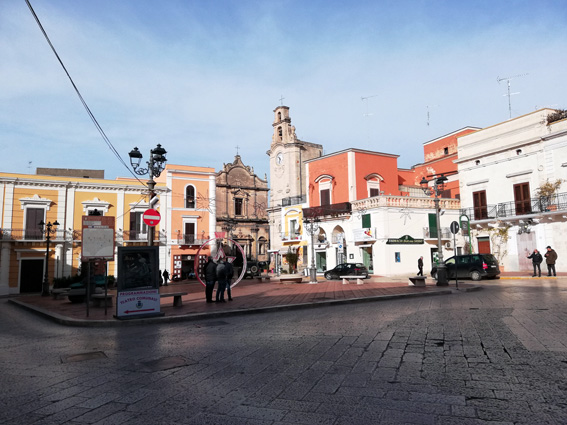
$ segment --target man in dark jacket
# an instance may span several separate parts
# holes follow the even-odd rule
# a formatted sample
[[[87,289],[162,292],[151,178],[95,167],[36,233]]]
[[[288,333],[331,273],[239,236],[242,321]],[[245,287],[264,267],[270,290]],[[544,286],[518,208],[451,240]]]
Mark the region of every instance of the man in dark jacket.
[[[549,246],[547,246],[547,251],[545,255],[547,267],[548,269],[548,276],[556,276],[555,264],[558,256],[556,252]]]
[[[424,267],[423,260],[423,256],[421,256],[418,260],[418,266],[419,272],[418,270],[417,276],[423,276],[423,265]]]
[[[537,277],[535,276],[541,277],[541,269],[540,265],[543,260],[543,258],[537,249],[534,249],[533,253],[529,256],[526,258],[531,259],[532,259],[533,269],[533,276],[531,277]]]
[[[217,280],[216,273],[217,265],[209,255],[207,262],[205,266],[205,278],[206,286],[205,284],[206,302],[211,304],[213,301],[212,296],[214,289],[216,278]]]

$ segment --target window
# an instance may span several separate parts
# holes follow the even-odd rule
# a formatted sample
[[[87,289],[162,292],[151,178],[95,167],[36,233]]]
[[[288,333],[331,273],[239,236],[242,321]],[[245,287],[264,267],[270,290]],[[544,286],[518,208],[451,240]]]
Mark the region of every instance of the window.
[[[371,226],[371,215],[369,214],[366,214],[362,215],[362,227],[365,228],[370,228]]]
[[[330,189],[325,189],[320,191],[321,201],[321,206],[330,205]]]
[[[369,192],[370,197],[379,196],[380,192],[379,188],[370,188]]]
[[[437,238],[438,236],[437,218],[436,214],[432,213],[430,213],[429,215],[428,213],[429,229],[429,237],[432,238]]]
[[[187,244],[194,244],[195,242],[195,232],[196,228],[195,223],[184,223],[184,243]]]
[[[147,225],[143,221],[143,212],[139,212],[131,211],[130,214],[130,240],[142,240],[147,237]]]
[[[235,198],[234,201],[234,205],[235,215],[240,216],[244,215],[243,214],[243,199],[241,198]]]
[[[190,185],[186,187],[185,194],[185,208],[195,208],[195,187],[191,185]]]
[[[43,235],[41,230],[39,224],[44,219],[45,211],[43,208],[26,208],[25,239],[39,240],[43,239]]]
[[[444,147],[444,155],[448,155],[449,153],[449,149],[448,147]]]
[[[289,221],[289,231],[290,237],[294,237],[298,236],[299,232],[299,230],[298,223],[296,219],[293,219]]]
[[[473,199],[474,219],[479,220],[488,218],[487,210],[486,191],[479,191],[477,192],[473,192]]]
[[[529,183],[521,183],[513,185],[514,194],[514,198],[516,211],[516,215],[520,215],[527,214],[531,213],[531,201],[530,194]]]

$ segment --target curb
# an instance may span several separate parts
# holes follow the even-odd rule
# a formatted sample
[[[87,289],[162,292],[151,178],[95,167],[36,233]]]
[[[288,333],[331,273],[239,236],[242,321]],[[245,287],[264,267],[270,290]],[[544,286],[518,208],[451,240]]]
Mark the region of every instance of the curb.
[[[341,305],[409,298],[443,295],[448,295],[461,292],[468,292],[483,289],[480,287],[471,287],[458,290],[450,288],[433,292],[412,293],[406,294],[384,295],[361,298],[353,298],[349,299],[321,301],[303,304],[294,304],[226,311],[218,312],[189,314],[178,316],[167,316],[147,318],[143,318],[132,320],[92,320],[74,319],[54,313],[40,307],[30,305],[15,299],[8,300],[8,302],[40,316],[62,325],[76,327],[103,327],[107,328],[114,327],[131,326],[151,324],[175,323],[179,322],[194,321],[211,318],[267,313],[281,311],[305,309],[311,308],[328,307],[336,305]]]

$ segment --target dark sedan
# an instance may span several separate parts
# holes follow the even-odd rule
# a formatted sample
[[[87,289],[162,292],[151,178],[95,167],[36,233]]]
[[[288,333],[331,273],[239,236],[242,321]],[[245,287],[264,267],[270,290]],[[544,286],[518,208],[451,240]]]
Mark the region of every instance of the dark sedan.
[[[364,264],[358,263],[345,263],[337,265],[335,268],[325,271],[324,276],[326,280],[340,279],[341,276],[361,276],[365,278],[369,277],[368,271]]]

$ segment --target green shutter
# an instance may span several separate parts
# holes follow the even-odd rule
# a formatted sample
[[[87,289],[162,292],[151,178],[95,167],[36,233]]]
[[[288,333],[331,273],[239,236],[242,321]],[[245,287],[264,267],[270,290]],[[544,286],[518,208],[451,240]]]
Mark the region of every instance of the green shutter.
[[[433,238],[437,238],[438,234],[437,223],[436,218],[436,214],[429,214],[429,223],[430,237]]]
[[[371,215],[369,214],[366,214],[362,215],[362,227],[365,228],[370,228],[371,226]]]

